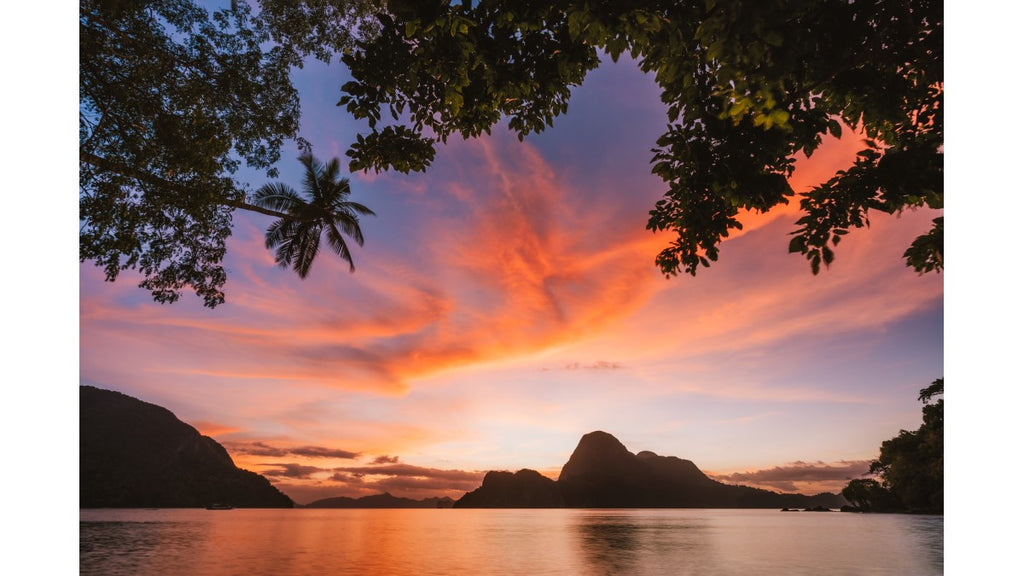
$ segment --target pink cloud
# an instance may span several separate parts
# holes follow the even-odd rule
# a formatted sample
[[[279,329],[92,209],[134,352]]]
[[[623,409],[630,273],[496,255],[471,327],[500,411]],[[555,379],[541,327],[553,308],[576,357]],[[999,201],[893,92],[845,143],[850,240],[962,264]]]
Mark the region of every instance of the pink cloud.
[[[434,468],[401,464],[329,468],[325,468],[294,463],[269,463],[256,466],[259,471],[271,479],[278,488],[300,503],[306,503],[318,499],[341,496],[360,497],[387,492],[396,496],[417,499],[446,496],[457,499],[467,492],[479,487],[486,472]]]
[[[853,479],[867,477],[871,460],[854,460],[830,463],[797,461],[781,466],[758,470],[726,473],[708,473],[709,477],[724,483],[745,485],[788,493],[801,493],[811,495],[823,492],[839,493]]]

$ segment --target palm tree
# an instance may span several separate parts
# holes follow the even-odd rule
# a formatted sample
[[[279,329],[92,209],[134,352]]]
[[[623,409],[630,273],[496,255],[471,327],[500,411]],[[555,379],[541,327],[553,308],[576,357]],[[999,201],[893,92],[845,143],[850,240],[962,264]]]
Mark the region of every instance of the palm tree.
[[[292,267],[302,279],[307,276],[313,261],[319,252],[321,236],[325,233],[329,247],[350,265],[350,272],[356,270],[344,236],[349,236],[362,247],[364,240],[359,224],[359,215],[376,215],[373,211],[359,203],[348,200],[351,192],[348,178],[339,178],[340,166],[336,158],[325,165],[314,158],[311,153],[305,152],[298,158],[305,167],[302,195],[287,185],[280,183],[268,183],[256,191],[252,201],[254,205],[276,212],[281,218],[269,226],[266,232],[266,247],[276,250],[275,261],[283,267]]]

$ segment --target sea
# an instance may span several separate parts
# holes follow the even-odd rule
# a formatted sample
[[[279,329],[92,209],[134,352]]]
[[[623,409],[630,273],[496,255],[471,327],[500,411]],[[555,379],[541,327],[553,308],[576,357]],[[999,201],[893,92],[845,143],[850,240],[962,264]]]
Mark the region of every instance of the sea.
[[[79,560],[81,575],[126,576],[166,576],[481,575],[702,575],[928,576],[943,574],[943,516],[764,510],[650,509],[355,509],[84,509],[80,511]]]

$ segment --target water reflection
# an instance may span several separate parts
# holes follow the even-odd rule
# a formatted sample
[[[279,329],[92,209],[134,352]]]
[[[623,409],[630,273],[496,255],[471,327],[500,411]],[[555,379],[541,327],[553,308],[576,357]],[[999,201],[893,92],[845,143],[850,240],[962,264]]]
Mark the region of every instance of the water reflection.
[[[637,533],[639,528],[634,524],[603,516],[590,517],[584,516],[583,520],[576,528],[581,539],[580,547],[593,573],[623,573],[636,564]]]
[[[853,576],[940,576],[942,572],[942,517],[824,513],[782,513],[770,510],[236,510],[222,513],[202,510],[163,510],[83,511],[80,515],[80,573],[87,576],[196,576],[255,575],[296,576],[402,574],[425,576],[460,574],[486,575],[703,576],[762,574]]]
[[[835,513],[814,513],[782,514],[773,510],[612,510],[606,511],[578,511],[572,526],[577,556],[586,568],[584,574],[637,576],[666,574],[703,576],[761,574],[813,575],[941,575],[943,571],[942,517],[898,515],[858,515]]]
[[[578,550],[587,567],[586,574],[615,574],[628,575],[651,574],[704,574],[712,544],[709,538],[712,533],[707,520],[695,512],[681,517],[679,511],[651,510],[623,510],[619,511],[580,511],[574,530],[577,536]]]
[[[174,569],[181,574],[195,573],[192,566],[198,548],[209,541],[209,525],[201,522],[152,522],[113,521],[109,522],[80,522],[80,575],[144,574],[160,563],[162,558],[175,558]]]

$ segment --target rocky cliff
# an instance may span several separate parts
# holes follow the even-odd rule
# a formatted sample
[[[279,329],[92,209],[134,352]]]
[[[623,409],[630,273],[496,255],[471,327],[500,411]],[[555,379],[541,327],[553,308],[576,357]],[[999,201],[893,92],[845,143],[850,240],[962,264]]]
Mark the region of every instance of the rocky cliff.
[[[237,468],[225,449],[211,438],[202,435],[194,428],[176,418],[169,410],[120,393],[88,386],[80,386],[80,506],[84,508],[105,507],[203,507],[217,502],[238,507],[293,507],[292,501],[258,474]]]

